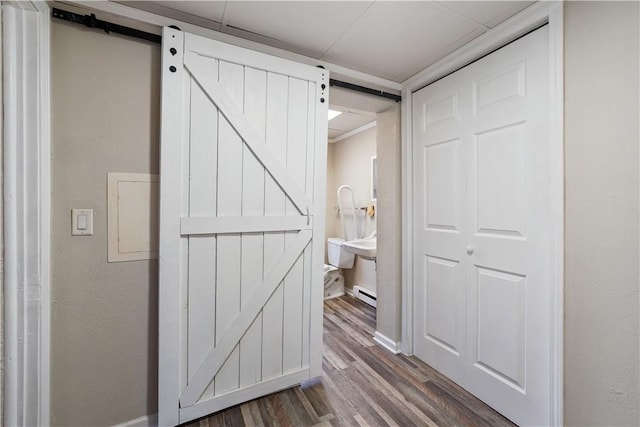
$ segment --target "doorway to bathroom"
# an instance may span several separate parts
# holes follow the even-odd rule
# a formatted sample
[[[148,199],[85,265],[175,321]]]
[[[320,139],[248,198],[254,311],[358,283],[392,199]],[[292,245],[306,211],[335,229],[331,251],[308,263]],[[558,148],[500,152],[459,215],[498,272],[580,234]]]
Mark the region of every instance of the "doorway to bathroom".
[[[401,262],[394,257],[399,253],[400,234],[399,225],[400,214],[393,206],[399,208],[400,182],[393,177],[400,174],[400,145],[399,136],[400,118],[399,105],[396,101],[332,86],[330,90],[329,109],[335,111],[328,121],[327,167],[326,244],[326,269],[330,269],[329,250],[337,251],[336,240],[344,239],[346,234],[354,234],[353,230],[358,229],[356,237],[375,237],[375,260],[367,256],[355,256],[352,267],[340,269],[346,292],[377,308],[375,312],[379,323],[385,323],[384,319],[393,314],[397,307],[390,295],[400,286],[399,271],[394,272]],[[397,353],[396,339],[389,339],[393,334],[380,332],[379,326],[375,333],[376,339],[384,342],[386,347]],[[386,236],[384,244],[390,249],[397,243],[397,251],[379,252],[378,235]],[[385,206],[381,222],[379,215],[381,206]],[[356,225],[353,216],[354,211],[360,224]]]
[[[355,111],[343,106],[331,106],[329,113],[329,122],[327,156],[327,176],[326,245],[325,290],[325,299],[339,296],[345,292],[375,307],[377,299],[375,258],[368,256],[355,255],[343,242],[375,236],[377,227],[376,220],[376,184],[374,166],[377,160],[376,149],[377,145],[376,120],[375,112]]]

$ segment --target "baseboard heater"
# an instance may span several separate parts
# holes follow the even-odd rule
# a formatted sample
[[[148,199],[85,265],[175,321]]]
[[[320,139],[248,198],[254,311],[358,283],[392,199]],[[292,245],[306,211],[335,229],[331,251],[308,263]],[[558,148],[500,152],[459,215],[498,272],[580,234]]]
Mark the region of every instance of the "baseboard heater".
[[[357,285],[353,286],[353,296],[358,299],[364,302],[373,307],[377,307],[377,300],[376,293],[365,288]]]

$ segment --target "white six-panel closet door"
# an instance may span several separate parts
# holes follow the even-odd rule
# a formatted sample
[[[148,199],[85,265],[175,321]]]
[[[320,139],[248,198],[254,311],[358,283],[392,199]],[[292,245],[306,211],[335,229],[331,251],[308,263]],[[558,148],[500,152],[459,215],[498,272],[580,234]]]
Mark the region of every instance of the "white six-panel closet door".
[[[460,384],[519,425],[550,425],[550,300],[550,254],[552,250],[550,235],[550,139],[547,109],[549,100],[548,30],[545,26],[414,94],[413,119],[415,255],[414,262],[414,347],[416,355]]]

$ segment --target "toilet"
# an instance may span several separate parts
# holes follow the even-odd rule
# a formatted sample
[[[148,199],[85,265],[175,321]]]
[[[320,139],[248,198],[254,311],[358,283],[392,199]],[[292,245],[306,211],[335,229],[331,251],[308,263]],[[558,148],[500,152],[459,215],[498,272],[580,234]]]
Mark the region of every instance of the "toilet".
[[[339,268],[352,268],[355,260],[355,255],[346,251],[342,248],[343,239],[335,237],[330,237],[327,242],[328,248],[328,260],[329,264],[324,264],[324,299],[329,299],[339,297],[344,295],[344,278]]]

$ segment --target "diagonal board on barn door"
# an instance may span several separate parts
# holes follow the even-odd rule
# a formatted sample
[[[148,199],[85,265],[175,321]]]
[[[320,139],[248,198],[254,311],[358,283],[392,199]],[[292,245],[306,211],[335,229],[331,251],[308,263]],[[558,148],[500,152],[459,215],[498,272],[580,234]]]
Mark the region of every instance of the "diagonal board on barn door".
[[[296,183],[291,180],[285,168],[278,160],[245,116],[221,85],[207,74],[205,64],[206,60],[194,52],[186,52],[184,58],[184,65],[210,99],[213,102],[249,148],[302,214],[312,204]]]
[[[195,372],[180,399],[181,408],[194,405],[198,400],[212,379],[222,366],[224,362],[237,345],[240,340],[273,293],[311,240],[312,230],[301,230],[288,246],[285,251],[264,280],[256,287],[256,291],[252,294],[243,310],[230,322],[230,326],[223,333],[217,345],[212,348],[204,360]]]

